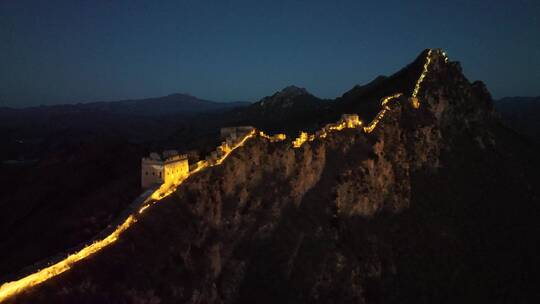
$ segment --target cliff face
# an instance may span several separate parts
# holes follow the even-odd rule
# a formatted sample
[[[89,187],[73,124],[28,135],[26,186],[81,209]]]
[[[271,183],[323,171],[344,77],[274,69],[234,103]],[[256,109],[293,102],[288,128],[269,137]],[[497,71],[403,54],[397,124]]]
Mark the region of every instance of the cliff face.
[[[296,150],[287,142],[275,143],[256,137],[234,152],[222,165],[194,174],[172,195],[149,209],[118,243],[59,277],[21,295],[18,299],[46,302],[54,297],[66,302],[83,299],[104,302],[163,303],[239,303],[316,302],[325,303],[434,302],[497,299],[519,301],[534,297],[534,288],[527,278],[535,275],[537,230],[532,214],[538,211],[538,176],[534,152],[500,126],[493,114],[490,95],[482,83],[468,83],[458,63],[446,63],[444,56],[437,52],[419,93],[420,109],[414,109],[406,95],[393,104],[373,133],[366,134],[357,129],[347,129],[304,144]]]

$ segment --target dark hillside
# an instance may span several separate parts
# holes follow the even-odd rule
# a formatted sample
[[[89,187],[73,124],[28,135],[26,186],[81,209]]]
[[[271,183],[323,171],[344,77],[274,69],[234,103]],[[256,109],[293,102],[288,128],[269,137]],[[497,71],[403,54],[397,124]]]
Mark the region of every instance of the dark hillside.
[[[418,96],[422,105],[416,110],[405,96],[392,106],[372,134],[357,128],[336,132],[294,148],[287,142],[272,143],[259,136],[249,140],[220,165],[191,175],[171,196],[150,207],[117,242],[63,274],[17,297],[14,301],[44,303],[53,299],[63,302],[81,301],[107,303],[129,302],[192,303],[314,303],[454,303],[469,302],[524,303],[537,302],[539,295],[534,283],[538,277],[540,233],[535,218],[539,211],[540,167],[535,149],[503,126],[495,114],[489,93],[481,82],[471,83],[463,76],[458,62],[446,62],[441,51],[433,51],[431,65]],[[376,92],[392,93],[403,89],[408,97],[419,75],[411,72],[428,56],[424,52],[417,61],[387,82],[397,87],[379,87],[357,95],[378,97]],[[343,107],[355,106],[365,99],[358,97],[357,103],[341,101]]]
[[[518,133],[535,142],[535,144],[540,148],[540,97],[506,97],[495,102],[495,106],[500,114],[503,122]]]

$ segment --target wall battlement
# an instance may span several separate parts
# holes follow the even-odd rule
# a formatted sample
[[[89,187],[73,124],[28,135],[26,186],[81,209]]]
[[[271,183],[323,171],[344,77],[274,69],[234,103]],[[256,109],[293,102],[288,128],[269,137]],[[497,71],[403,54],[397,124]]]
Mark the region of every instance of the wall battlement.
[[[330,132],[340,131],[347,128],[355,128],[363,125],[363,122],[359,118],[358,114],[342,114],[341,118],[335,123],[330,123],[326,125],[321,129],[315,132],[315,134],[309,134],[305,132],[301,132],[297,138],[293,140],[292,144],[294,148],[299,148],[304,142],[308,141],[312,141],[316,138],[326,138]]]
[[[261,137],[268,139],[271,142],[280,142],[285,140],[286,139],[286,135],[281,133],[273,135],[268,135],[262,131],[260,131],[258,135]]]
[[[205,161],[209,164],[215,164],[225,155],[231,152],[234,148],[240,142],[249,134],[253,133],[255,130],[255,128],[251,126],[238,126],[236,127],[224,127],[220,129],[220,136],[223,141],[217,148],[216,150],[211,152],[206,158]]]

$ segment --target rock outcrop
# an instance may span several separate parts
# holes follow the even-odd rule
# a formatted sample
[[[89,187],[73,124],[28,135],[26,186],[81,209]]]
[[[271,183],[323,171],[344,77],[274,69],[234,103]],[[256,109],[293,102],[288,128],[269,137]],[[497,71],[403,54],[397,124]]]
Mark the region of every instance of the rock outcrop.
[[[313,97],[313,95],[308,92],[305,88],[301,88],[293,85],[286,87],[280,91],[270,96],[265,97],[258,102],[254,104],[255,106],[266,107],[278,107],[287,108],[293,106],[295,99],[300,96]]]

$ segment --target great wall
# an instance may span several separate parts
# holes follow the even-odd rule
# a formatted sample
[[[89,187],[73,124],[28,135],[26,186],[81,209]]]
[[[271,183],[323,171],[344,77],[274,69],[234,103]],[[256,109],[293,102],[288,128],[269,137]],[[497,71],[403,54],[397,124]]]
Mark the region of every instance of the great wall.
[[[0,302],[6,300],[15,295],[67,271],[77,263],[97,253],[117,241],[121,234],[131,226],[136,223],[139,217],[143,216],[144,211],[174,192],[186,179],[200,171],[211,167],[221,165],[233,151],[242,146],[249,140],[258,136],[272,142],[282,142],[286,140],[284,133],[270,136],[253,128],[244,127],[241,131],[227,136],[222,144],[204,160],[199,161],[185,169],[181,169],[173,175],[172,179],[164,179],[164,183],[148,190],[138,197],[123,214],[128,216],[121,220],[117,221],[118,225],[113,229],[106,230],[99,234],[91,244],[82,246],[80,250],[66,256],[49,261],[47,266],[41,269],[34,269],[16,280],[5,282],[0,286]],[[312,134],[301,132],[299,136],[290,142],[293,148],[299,148],[306,142],[327,137],[330,132],[337,132],[350,128],[359,128],[367,134],[374,131],[387,112],[391,109],[390,104],[403,97],[404,93],[399,92],[381,99],[381,109],[375,117],[367,126],[363,126],[363,122],[359,120],[356,114],[344,114],[338,122],[330,124]],[[423,69],[408,100],[415,109],[420,108],[420,102],[417,96],[424,80],[429,70],[433,52],[436,52],[444,58],[445,64],[449,59],[441,49],[433,50],[429,49],[427,53]]]

